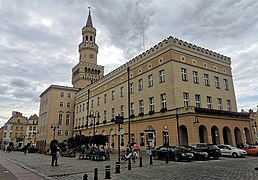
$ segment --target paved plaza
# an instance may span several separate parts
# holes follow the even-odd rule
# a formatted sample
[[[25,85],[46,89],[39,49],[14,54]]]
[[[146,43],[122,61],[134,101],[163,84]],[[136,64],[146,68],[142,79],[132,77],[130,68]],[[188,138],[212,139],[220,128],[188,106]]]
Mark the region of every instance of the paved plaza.
[[[127,170],[127,163],[121,165],[121,173],[117,174],[115,172],[115,163],[117,160],[117,154],[111,154],[111,161],[100,161],[80,160],[77,158],[72,158],[60,157],[59,162],[60,166],[50,166],[51,160],[51,156],[40,154],[24,154],[21,152],[12,152],[8,154],[1,151],[0,153],[1,159],[7,160],[19,165],[26,169],[42,176],[48,179],[71,180],[82,179],[84,174],[87,174],[89,180],[93,180],[94,173],[94,169],[98,167],[98,179],[105,179],[105,166],[111,166],[111,179],[118,180],[157,180],[166,179],[189,180],[187,179],[196,180],[203,179],[244,180],[248,179],[249,180],[258,179],[258,171],[253,169],[258,166],[258,157],[235,158],[227,158],[223,157],[218,160],[183,162],[176,162],[170,161],[167,165],[164,161],[158,160],[153,160],[153,165],[150,165],[150,161],[148,156],[143,156],[143,167],[139,167],[139,160],[132,164],[132,170]]]

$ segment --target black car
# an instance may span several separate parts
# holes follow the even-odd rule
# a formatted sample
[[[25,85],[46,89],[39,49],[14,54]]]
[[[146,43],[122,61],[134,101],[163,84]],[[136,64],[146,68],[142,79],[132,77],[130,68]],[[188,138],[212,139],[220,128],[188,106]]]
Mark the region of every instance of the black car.
[[[156,159],[166,159],[167,155],[169,156],[169,160],[180,161],[185,160],[190,161],[194,158],[193,153],[192,153],[185,148],[183,148],[172,146],[161,146],[157,148],[158,149],[152,151],[152,156]]]
[[[193,153],[194,157],[193,159],[198,161],[201,160],[207,160],[209,158],[208,153],[198,149],[194,149],[193,147],[189,146],[181,146],[183,147],[189,150],[189,151]]]
[[[221,152],[219,148],[215,145],[206,143],[200,143],[196,144],[193,144],[191,147],[194,149],[192,150],[205,152],[209,153],[208,154],[209,159],[211,157],[214,159],[219,159],[220,155],[221,157]]]

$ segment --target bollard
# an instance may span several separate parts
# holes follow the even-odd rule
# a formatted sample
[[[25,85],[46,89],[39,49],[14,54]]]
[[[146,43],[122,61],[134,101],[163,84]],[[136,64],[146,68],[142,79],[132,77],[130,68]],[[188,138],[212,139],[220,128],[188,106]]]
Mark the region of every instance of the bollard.
[[[120,173],[120,162],[116,162],[116,169],[115,173]]]
[[[83,180],[88,180],[88,176],[89,175],[85,174],[84,173]]]
[[[110,172],[111,174],[111,167],[109,166],[105,166],[105,179],[111,179]]]
[[[140,163],[139,167],[142,167],[142,156],[140,156]]]
[[[95,168],[94,171],[94,180],[98,180],[98,168]]]
[[[168,164],[169,160],[169,155],[167,153],[166,158],[166,164]]]
[[[153,165],[152,156],[151,154],[150,157],[150,165]]]

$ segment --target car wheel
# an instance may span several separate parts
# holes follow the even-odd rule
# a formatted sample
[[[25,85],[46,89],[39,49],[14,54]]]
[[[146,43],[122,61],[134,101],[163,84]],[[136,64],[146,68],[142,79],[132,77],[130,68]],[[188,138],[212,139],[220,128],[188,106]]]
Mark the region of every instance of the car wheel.
[[[154,159],[158,160],[159,158],[158,154],[155,154]]]
[[[238,157],[237,153],[233,152],[235,153],[232,153],[232,155],[235,159],[236,158]]]
[[[179,162],[179,158],[176,154],[174,158],[175,162]]]
[[[215,160],[219,159],[219,156],[214,156],[213,159],[217,159]]]

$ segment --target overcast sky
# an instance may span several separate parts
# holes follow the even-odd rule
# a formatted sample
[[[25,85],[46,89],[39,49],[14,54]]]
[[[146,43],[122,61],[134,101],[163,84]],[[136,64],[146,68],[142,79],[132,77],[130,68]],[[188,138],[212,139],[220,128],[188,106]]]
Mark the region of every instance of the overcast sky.
[[[71,81],[71,70],[79,61],[78,45],[82,41],[81,30],[86,23],[89,5],[91,10],[93,25],[97,30],[96,40],[99,47],[98,64],[105,66],[105,74],[124,63],[170,36],[178,38],[230,57],[232,61],[233,76],[237,101],[238,110],[247,110],[251,108],[256,111],[258,102],[258,0],[252,0],[135,0],[35,0],[0,0],[0,127],[11,117],[12,111],[20,111],[27,117],[33,114],[39,114],[39,95],[52,84],[68,86],[72,86]]]

